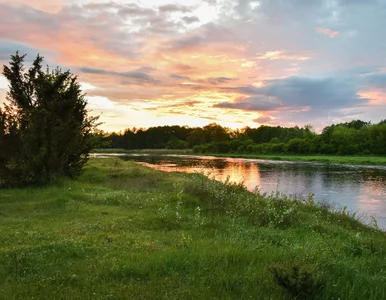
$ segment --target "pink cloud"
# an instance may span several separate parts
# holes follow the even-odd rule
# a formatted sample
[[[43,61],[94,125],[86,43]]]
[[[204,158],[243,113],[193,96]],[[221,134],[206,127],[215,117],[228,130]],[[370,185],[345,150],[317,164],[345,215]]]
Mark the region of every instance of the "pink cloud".
[[[64,4],[68,3],[68,0],[52,0],[48,1],[36,0],[11,0],[13,1],[5,0],[0,0],[0,3],[10,4],[16,7],[22,5],[31,7],[35,9],[47,12],[52,13],[58,12],[62,7]]]
[[[281,50],[277,51],[268,51],[263,54],[258,55],[257,58],[259,59],[278,60],[287,60],[304,61],[308,60],[312,57],[311,56],[310,54],[295,54],[287,53],[284,51],[279,51]]]
[[[335,37],[340,33],[339,31],[335,31],[328,28],[324,28],[318,27],[318,28],[314,29],[318,32],[325,35],[330,36],[328,37],[333,38]]]

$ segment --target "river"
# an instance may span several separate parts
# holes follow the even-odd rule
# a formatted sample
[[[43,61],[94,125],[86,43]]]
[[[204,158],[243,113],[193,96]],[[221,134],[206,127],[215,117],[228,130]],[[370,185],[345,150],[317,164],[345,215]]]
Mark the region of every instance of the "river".
[[[99,157],[119,157],[126,160],[133,160],[140,164],[156,169],[169,172],[200,172],[224,182],[229,176],[230,181],[239,183],[243,182],[247,189],[252,191],[257,187],[263,192],[269,193],[279,191],[288,195],[294,195],[305,198],[311,193],[315,194],[314,200],[331,203],[337,208],[347,207],[350,212],[354,212],[361,217],[363,222],[368,223],[372,220],[371,215],[375,218],[379,227],[386,230],[386,166],[351,165],[326,163],[280,161],[255,159],[225,158],[179,155],[97,154],[93,155]]]

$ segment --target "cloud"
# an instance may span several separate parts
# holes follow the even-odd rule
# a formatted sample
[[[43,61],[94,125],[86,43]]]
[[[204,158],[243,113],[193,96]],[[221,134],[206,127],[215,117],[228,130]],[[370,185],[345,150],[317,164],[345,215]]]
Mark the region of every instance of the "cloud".
[[[233,81],[234,79],[226,77],[212,77],[207,79],[208,83],[215,85],[219,84],[226,83]]]
[[[220,108],[237,109],[247,111],[272,111],[283,106],[277,98],[263,95],[255,95],[257,96],[246,97],[242,97],[238,98],[235,102],[229,103],[231,102],[225,102],[213,105],[213,107]]]
[[[182,88],[186,88],[194,90],[204,90],[206,87],[202,85],[193,84],[189,83],[182,83],[178,85]]]
[[[328,28],[319,28],[321,27],[315,29],[315,30],[320,33],[328,36],[331,38],[333,38],[339,34],[339,31],[334,31]]]
[[[153,107],[146,108],[146,110],[153,111],[160,111],[164,110],[169,111],[169,109],[184,108],[192,108],[194,105],[202,103],[200,101],[192,100],[184,100],[186,101],[181,101],[174,103],[166,105],[157,105]]]
[[[174,4],[169,4],[165,5],[159,6],[159,11],[163,13],[169,13],[178,12],[189,13],[191,12],[191,8],[186,6]]]
[[[156,71],[156,68],[149,66],[144,66],[142,67],[141,67],[135,70],[135,71],[139,72],[148,73]]]
[[[372,6],[375,5],[377,6],[379,3],[380,5],[380,1],[376,0],[369,0],[365,1],[359,0],[338,0],[338,4],[344,7],[355,5],[367,6],[372,5]]]
[[[380,72],[375,72],[377,73],[372,73],[366,74],[360,79],[362,79],[362,83],[366,86],[366,85],[370,87],[384,89],[386,89],[386,73]]]
[[[208,84],[213,86],[214,85],[219,85],[228,83],[233,81],[236,79],[225,77],[212,77],[205,79],[196,79],[188,76],[177,74],[176,75],[175,73],[170,75],[171,78],[181,80],[185,80],[190,82],[193,83]]]
[[[264,82],[263,87],[256,89],[261,93],[268,96],[274,96],[283,101],[284,105],[291,106],[310,106],[314,109],[321,109],[319,108],[329,109],[349,107],[367,104],[368,100],[361,98],[358,94],[358,88],[354,79],[352,78],[319,78],[299,77],[296,76],[282,79],[277,79]]]
[[[184,5],[171,0],[121,1],[99,0],[57,0],[49,1],[57,8],[48,10],[43,0],[0,1],[0,59],[7,60],[18,48],[32,59],[38,53],[44,54],[50,65],[61,65],[79,72],[80,80],[98,88],[87,91],[90,95],[104,97],[123,106],[129,103],[145,101],[158,106],[173,105],[177,100],[198,101],[193,110],[179,105],[178,112],[182,120],[186,116],[203,114],[214,117],[252,124],[258,111],[268,111],[273,123],[323,121],[330,122],[354,116],[377,116],[381,113],[373,105],[384,101],[379,91],[385,89],[386,41],[380,37],[386,25],[386,6],[380,0],[338,0],[334,1],[272,0],[247,1],[243,0],[192,0]],[[370,89],[377,90],[377,102],[373,101],[375,91],[371,94]]]
[[[172,43],[171,47],[170,47],[172,51],[177,51],[189,49],[193,49],[199,46],[205,45],[208,41],[202,37],[197,35],[196,36],[186,37],[179,39],[174,40]]]
[[[143,17],[153,17],[156,15],[155,10],[141,7],[139,5],[132,3],[127,3],[129,4],[124,4],[120,6],[118,5],[112,5],[118,8],[118,14],[123,17],[130,17],[134,18]],[[101,10],[105,11],[106,9],[105,8],[106,4],[101,4],[105,7]],[[108,7],[111,8],[111,3],[107,3]]]
[[[44,56],[49,59],[57,58],[53,52],[49,50],[45,49],[39,49],[22,43],[16,42],[9,40],[0,40],[0,61],[6,62],[10,61],[11,55],[13,55],[18,51],[22,55],[26,54],[25,62],[32,62],[36,58],[37,54]]]
[[[159,82],[149,75],[143,72],[139,71],[118,72],[105,70],[101,69],[85,67],[81,67],[79,70],[84,73],[94,74],[103,75],[111,75],[116,76],[127,77],[135,79],[143,83],[155,83]]]
[[[192,66],[188,64],[180,63],[174,63],[172,66],[173,69],[179,72],[185,72],[192,71],[197,69],[197,67]]]
[[[216,5],[217,4],[217,0],[203,0],[203,2],[205,2],[209,4],[210,5]]]
[[[172,39],[170,44],[164,50],[171,53],[180,52],[194,52],[198,54],[197,50],[201,50],[205,53],[212,52],[218,54],[221,52],[227,52],[226,50],[230,48],[235,49],[233,45],[238,43],[241,39],[240,35],[231,28],[222,24],[212,23],[208,23],[186,34],[177,36],[177,37]]]
[[[253,120],[253,122],[255,122],[261,124],[269,124],[273,119],[269,116],[262,116],[260,117],[259,117]]]
[[[309,55],[302,55],[298,54],[286,53],[283,51],[269,51],[265,53],[257,56],[258,59],[278,60],[292,60],[305,61],[311,58]]]
[[[217,108],[224,108],[249,112],[251,111],[260,112],[270,111],[270,116],[275,118],[275,122],[279,121],[283,124],[300,125],[317,122],[331,122],[345,117],[345,110],[350,109],[363,108],[369,105],[370,99],[359,92],[359,79],[354,77],[338,77],[322,78],[300,77],[294,76],[281,79],[268,80],[264,81],[261,87],[251,86],[229,87],[221,88],[224,92],[233,93],[237,93],[244,95],[231,102],[227,101],[214,105]]]
[[[196,16],[185,16],[181,19],[187,24],[190,24],[198,22],[200,22],[200,19]]]
[[[239,87],[221,87],[220,89],[225,92],[233,92],[249,95],[255,95],[260,93],[260,89],[258,87],[252,86],[241,86]]]
[[[189,80],[190,82],[191,78],[190,77],[177,74],[171,74],[170,77],[176,79]]]

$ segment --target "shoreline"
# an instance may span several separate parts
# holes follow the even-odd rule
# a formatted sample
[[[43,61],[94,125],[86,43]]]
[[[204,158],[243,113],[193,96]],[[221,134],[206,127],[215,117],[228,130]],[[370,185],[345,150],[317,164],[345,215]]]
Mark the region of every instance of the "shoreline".
[[[326,155],[288,155],[266,154],[259,155],[259,154],[226,153],[193,153],[191,149],[185,150],[152,149],[129,150],[121,149],[94,149],[92,154],[111,154],[115,153],[120,154],[143,154],[166,155],[181,155],[201,157],[206,157],[211,156],[221,158],[234,158],[257,159],[265,159],[283,161],[308,162],[334,163],[341,164],[377,165],[386,166],[386,157],[382,156],[348,156]]]

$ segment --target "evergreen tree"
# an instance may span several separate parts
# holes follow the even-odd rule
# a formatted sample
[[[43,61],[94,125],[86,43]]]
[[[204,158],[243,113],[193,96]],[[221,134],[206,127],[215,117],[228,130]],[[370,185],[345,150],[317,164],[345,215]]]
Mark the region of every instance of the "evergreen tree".
[[[61,176],[65,176],[73,178],[79,176],[86,161],[93,142],[92,133],[96,126],[97,117],[89,117],[86,107],[86,101],[75,76],[68,71],[62,72],[59,68],[43,71],[42,66],[43,58],[38,55],[30,68],[26,71],[23,64],[25,56],[18,53],[11,56],[10,66],[4,66],[3,75],[9,80],[9,90],[6,97],[7,102],[0,111],[0,184],[6,186],[36,184],[51,182]]]

